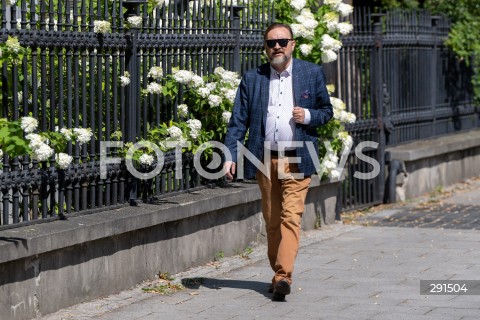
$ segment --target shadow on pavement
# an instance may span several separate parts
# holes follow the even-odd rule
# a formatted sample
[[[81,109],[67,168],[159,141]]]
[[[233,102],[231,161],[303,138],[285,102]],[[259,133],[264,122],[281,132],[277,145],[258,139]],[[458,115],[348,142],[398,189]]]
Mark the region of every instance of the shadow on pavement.
[[[224,288],[245,289],[255,291],[261,294],[270,299],[273,295],[267,291],[270,283],[258,281],[244,280],[220,279],[210,278],[197,277],[193,278],[185,278],[181,280],[182,285],[189,289],[197,289],[201,286],[217,290]]]

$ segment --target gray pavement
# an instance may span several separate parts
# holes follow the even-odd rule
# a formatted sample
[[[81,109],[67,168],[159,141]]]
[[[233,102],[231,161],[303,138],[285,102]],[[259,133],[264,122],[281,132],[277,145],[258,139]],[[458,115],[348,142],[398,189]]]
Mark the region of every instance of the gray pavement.
[[[167,283],[161,280],[146,282],[136,287],[105,298],[77,305],[47,316],[42,319],[404,319],[460,319],[467,320],[480,319],[480,295],[420,295],[420,280],[480,280],[480,231],[478,220],[480,216],[480,179],[476,178],[452,187],[443,193],[431,195],[400,205],[384,206],[353,217],[350,224],[335,224],[304,233],[297,261],[292,292],[284,302],[273,302],[267,288],[272,275],[266,256],[266,246],[256,246],[250,254],[223,259],[173,276],[172,284],[183,283],[185,288],[169,295],[146,293],[143,289]]]

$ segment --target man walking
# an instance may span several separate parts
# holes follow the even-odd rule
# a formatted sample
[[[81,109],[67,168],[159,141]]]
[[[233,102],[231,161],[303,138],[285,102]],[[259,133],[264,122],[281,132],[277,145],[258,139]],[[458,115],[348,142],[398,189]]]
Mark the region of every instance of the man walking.
[[[325,77],[321,67],[312,63],[292,58],[295,42],[291,28],[287,24],[274,23],[267,28],[264,35],[264,45],[269,62],[247,72],[243,77],[237,93],[225,141],[232,158],[224,163],[224,171],[228,180],[236,174],[238,158],[237,141],[243,144],[248,129],[246,149],[264,162],[264,169],[260,170],[248,159],[245,164],[244,177],[248,179],[256,178],[262,194],[262,210],[266,226],[268,246],[268,258],[274,274],[269,291],[273,293],[273,300],[284,300],[291,290],[292,276],[295,259],[298,251],[301,219],[304,209],[304,203],[312,176],[316,171],[312,157],[318,157],[318,141],[316,128],[327,123],[333,115],[332,107],[326,88]]]

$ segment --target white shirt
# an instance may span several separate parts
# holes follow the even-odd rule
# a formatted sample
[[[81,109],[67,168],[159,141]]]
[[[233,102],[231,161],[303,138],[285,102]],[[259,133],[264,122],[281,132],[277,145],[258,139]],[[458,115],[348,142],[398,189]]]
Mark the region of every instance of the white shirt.
[[[287,143],[295,140],[295,122],[292,115],[293,107],[295,107],[292,78],[292,61],[283,72],[279,73],[271,66],[269,93],[269,97],[268,108],[265,131],[265,135],[266,141],[271,141],[271,150],[278,150],[280,141],[282,141],[281,149],[291,150],[295,149],[295,145]],[[310,113],[305,108],[305,118],[304,123],[307,124],[310,122]]]

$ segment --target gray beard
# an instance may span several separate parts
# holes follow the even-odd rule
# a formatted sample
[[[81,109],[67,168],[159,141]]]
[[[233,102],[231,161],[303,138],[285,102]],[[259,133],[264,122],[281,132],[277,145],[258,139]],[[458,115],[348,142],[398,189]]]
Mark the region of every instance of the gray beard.
[[[285,55],[282,57],[278,57],[270,59],[270,63],[274,65],[281,64],[282,64],[288,61],[289,60],[289,56]]]

